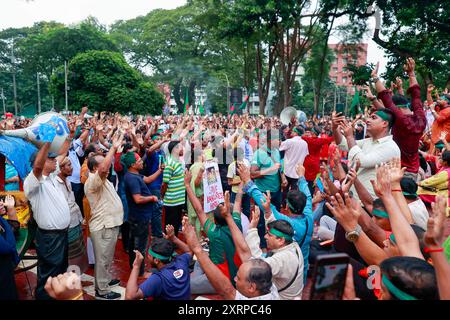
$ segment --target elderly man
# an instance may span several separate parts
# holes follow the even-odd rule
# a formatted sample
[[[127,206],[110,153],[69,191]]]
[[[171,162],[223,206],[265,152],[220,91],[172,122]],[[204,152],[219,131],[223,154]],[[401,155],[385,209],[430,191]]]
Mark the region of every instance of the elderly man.
[[[374,190],[370,180],[375,180],[376,174],[375,166],[383,162],[387,162],[393,158],[400,158],[400,150],[397,144],[393,140],[390,130],[394,124],[395,118],[391,110],[384,108],[371,114],[370,118],[366,121],[367,127],[367,132],[370,138],[355,141],[353,126],[345,120],[344,116],[338,117],[333,113],[332,119],[334,140],[341,150],[349,151],[348,158],[350,162],[354,162],[358,159],[361,165],[357,174],[360,181],[366,188],[373,198],[376,198]],[[351,188],[355,198],[359,199],[354,187]],[[343,129],[344,135],[341,132]]]
[[[111,291],[111,287],[117,285],[121,282],[116,279],[112,280],[109,270],[112,264],[116,244],[120,226],[123,222],[123,208],[122,203],[113,185],[107,178],[115,153],[122,143],[123,135],[119,136],[115,136],[112,146],[105,157],[98,155],[93,156],[88,159],[89,176],[84,187],[86,196],[89,202],[91,210],[91,217],[89,223],[90,233],[93,245],[95,258],[95,283],[96,291],[95,298],[101,300],[112,300],[120,298],[121,294]]]
[[[56,130],[51,125],[41,124],[39,133],[41,140],[45,142],[38,153],[35,159],[32,172],[26,178],[24,182],[24,192],[33,209],[33,216],[38,226],[35,237],[38,260],[36,298],[39,299],[51,299],[45,290],[44,287],[48,277],[57,275],[66,272],[68,265],[68,230],[70,223],[70,209],[64,194],[58,186],[57,176],[59,172],[59,168],[56,160],[57,154],[49,151],[51,143],[56,135]]]
[[[270,264],[261,259],[256,259],[248,260],[240,266],[235,278],[236,284],[235,288],[231,282],[210,259],[207,252],[204,251],[199,242],[193,227],[186,223],[183,227],[183,233],[191,250],[196,257],[211,284],[222,297],[228,300],[278,300],[279,296],[277,290],[272,281],[272,270]]]
[[[85,272],[88,267],[88,263],[82,229],[81,224],[83,217],[79,206],[76,202],[76,200],[71,183],[68,178],[73,172],[73,168],[71,163],[71,159],[67,156],[60,156],[57,158],[60,169],[57,179],[57,186],[63,193],[69,205],[70,211],[70,223],[68,231],[68,253],[69,265],[75,265],[79,267],[81,272]]]

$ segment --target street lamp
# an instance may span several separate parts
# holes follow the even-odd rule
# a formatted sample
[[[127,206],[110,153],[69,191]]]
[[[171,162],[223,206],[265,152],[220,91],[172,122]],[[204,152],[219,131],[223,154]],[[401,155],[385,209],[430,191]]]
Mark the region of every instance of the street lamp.
[[[224,72],[222,72],[223,76],[224,74],[227,82],[227,109],[229,112],[230,108],[230,86],[228,78],[226,73]]]

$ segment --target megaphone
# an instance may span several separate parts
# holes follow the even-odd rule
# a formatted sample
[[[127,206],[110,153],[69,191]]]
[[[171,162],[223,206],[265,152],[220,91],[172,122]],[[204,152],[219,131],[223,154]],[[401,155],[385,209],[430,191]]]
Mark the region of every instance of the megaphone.
[[[45,143],[41,140],[39,136],[39,125],[42,123],[52,123],[52,125],[56,125],[56,136],[51,144],[49,152],[53,152],[58,153],[70,133],[70,131],[68,127],[66,118],[62,115],[56,112],[48,111],[50,112],[45,112],[38,115],[34,118],[29,127],[20,129],[12,130],[0,130],[0,135],[10,136],[14,137],[18,137],[28,141],[34,144],[39,148]]]
[[[303,111],[295,109],[295,108],[290,106],[283,109],[280,115],[280,121],[285,125],[289,125],[291,122],[291,120],[294,116],[301,123],[306,121],[307,120],[307,116],[306,115]]]

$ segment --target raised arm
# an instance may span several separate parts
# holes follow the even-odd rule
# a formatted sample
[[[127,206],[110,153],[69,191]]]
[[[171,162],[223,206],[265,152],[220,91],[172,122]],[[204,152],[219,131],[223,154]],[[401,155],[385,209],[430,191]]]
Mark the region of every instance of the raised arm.
[[[436,273],[438,287],[441,300],[450,300],[450,265],[442,249],[442,245],[445,239],[444,235],[445,233],[446,211],[446,203],[447,201],[445,196],[437,196],[435,201],[432,205],[432,211],[429,218],[426,232],[424,236],[424,240],[426,247],[430,253]]]
[[[227,300],[234,300],[236,295],[236,290],[233,286],[231,282],[210,259],[208,255],[202,248],[196,235],[195,230],[193,226],[186,222],[185,222],[183,226],[183,234],[189,247],[196,257],[202,269],[206,275],[211,285],[213,286],[217,293]]]
[[[179,239],[180,238],[176,237],[174,227],[171,225],[166,225],[166,233],[163,233],[163,237],[168,240],[174,243],[179,250],[183,253],[189,253],[193,256],[193,253],[189,246],[184,242]],[[188,221],[184,221],[185,224]],[[185,220],[185,218],[182,219]]]
[[[402,256],[410,256],[424,259],[424,258],[420,250],[419,241],[409,223],[401,212],[401,210],[392,194],[389,169],[387,164],[377,168],[377,182],[371,180],[375,192],[377,195],[383,202],[389,215],[389,218],[392,230],[395,236],[398,247]]]
[[[201,226],[204,227],[204,226],[207,221],[207,217],[200,202],[196,196],[190,184],[192,176],[190,172],[187,170],[185,170],[185,175],[184,179],[186,190],[186,191],[188,198],[192,205],[199,219]],[[205,232],[207,231],[206,229]]]
[[[111,165],[114,159],[114,156],[117,150],[121,145],[123,140],[123,134],[117,134],[114,139],[111,148],[110,148],[108,153],[103,161],[99,166],[98,169],[98,173],[102,180],[104,181],[107,177],[108,176]]]
[[[225,204],[221,210],[221,214],[226,221],[231,233],[234,244],[237,252],[242,262],[248,261],[252,257],[251,252],[249,247],[245,240],[245,239],[241,231],[238,227],[233,218],[233,214],[240,214],[240,211],[236,211],[237,206],[236,203],[239,203],[239,208],[242,198],[242,193],[237,194],[234,206],[233,212],[234,213],[230,214],[229,205],[229,193],[227,190],[225,193]]]
[[[341,195],[337,194],[331,198],[331,203],[326,203],[326,205],[338,222],[344,229],[347,233],[353,231],[357,228],[359,218],[361,213],[356,202],[351,200],[347,192],[343,199]],[[354,244],[357,250],[360,255],[368,265],[378,265],[388,257],[384,250],[371,240],[363,230],[355,241]]]

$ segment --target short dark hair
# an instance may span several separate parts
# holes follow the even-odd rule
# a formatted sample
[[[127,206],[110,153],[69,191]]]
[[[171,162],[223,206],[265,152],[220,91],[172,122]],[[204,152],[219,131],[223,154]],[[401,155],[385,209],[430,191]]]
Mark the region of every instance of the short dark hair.
[[[402,291],[420,300],[439,300],[439,295],[438,291],[435,271],[433,267],[424,260],[414,257],[398,256],[384,260],[380,266],[382,274],[387,277],[390,282],[397,288]],[[400,299],[391,292],[392,300],[398,300]]]
[[[94,170],[94,167],[98,165],[98,163],[96,159],[96,155],[94,155],[90,157],[89,156],[87,164],[88,168],[90,171]]]
[[[163,238],[154,238],[152,241],[151,246],[151,250],[158,254],[162,256],[168,257],[170,258],[166,260],[162,260],[158,258],[162,263],[169,263],[173,254],[175,249],[174,244],[170,241]]]
[[[294,236],[294,230],[292,226],[288,221],[282,220],[276,220],[267,224],[267,226],[270,230],[272,228],[285,234],[292,237]],[[292,240],[289,240],[285,239],[286,244],[288,244],[292,243]]]
[[[88,155],[93,152],[95,153],[96,151],[96,145],[94,143],[90,143],[86,148],[84,152],[84,154]]]
[[[385,206],[383,202],[380,198],[378,198],[373,201],[373,207],[376,208],[380,208],[384,210],[386,210]]]
[[[441,157],[444,162],[446,162],[447,165],[450,165],[450,152],[449,150],[445,150],[444,152],[443,150]]]
[[[396,105],[406,105],[410,102],[409,101],[404,95],[396,94],[392,96],[392,102]]]
[[[249,260],[250,266],[246,281],[256,284],[256,288],[261,295],[265,295],[270,293],[272,285],[272,273],[271,266],[265,261],[261,259],[253,259]]]
[[[302,214],[304,209],[306,205],[307,199],[306,195],[302,192],[298,190],[293,190],[288,192],[287,196],[287,200],[292,206],[294,210],[291,209],[292,213],[299,215]]]
[[[168,148],[169,154],[171,154],[173,150],[180,142],[181,141],[171,141],[170,143],[169,141]]]

